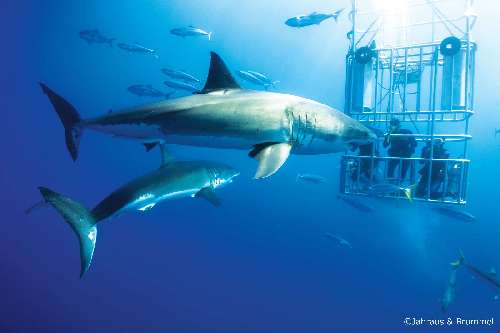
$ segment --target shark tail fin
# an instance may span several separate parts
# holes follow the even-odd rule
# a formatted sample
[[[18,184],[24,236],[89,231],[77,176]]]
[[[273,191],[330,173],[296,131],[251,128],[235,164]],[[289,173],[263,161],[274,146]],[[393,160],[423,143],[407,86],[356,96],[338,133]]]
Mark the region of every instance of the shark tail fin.
[[[95,247],[97,234],[96,221],[90,212],[81,204],[71,199],[44,187],[39,187],[39,190],[45,201],[57,210],[64,219],[71,227],[79,239],[80,247],[80,252],[81,266],[80,277],[82,277],[88,270],[91,264]]]
[[[76,161],[78,154],[80,140],[83,128],[80,124],[81,122],[81,118],[76,109],[67,101],[43,83],[39,82],[40,85],[43,91],[48,97],[60,119],[64,127],[66,144],[68,150],[73,160]]]
[[[117,38],[109,38],[107,41],[108,45],[111,47],[113,47],[113,44],[116,39]]]
[[[464,263],[465,259],[464,255],[461,249],[459,252],[459,258],[455,261],[450,263],[451,266],[455,269],[457,269]]]
[[[208,34],[208,40],[211,41],[212,39],[212,34],[214,33],[210,32]]]

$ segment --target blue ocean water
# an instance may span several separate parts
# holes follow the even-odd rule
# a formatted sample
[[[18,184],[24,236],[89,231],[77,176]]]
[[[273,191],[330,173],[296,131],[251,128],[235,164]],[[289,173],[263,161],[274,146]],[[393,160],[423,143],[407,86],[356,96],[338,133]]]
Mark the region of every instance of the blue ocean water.
[[[63,128],[36,82],[44,81],[73,103],[86,118],[147,101],[127,92],[128,85],[150,83],[162,89],[161,67],[179,68],[205,78],[211,50],[217,51],[232,69],[256,69],[280,81],[276,91],[300,95],[342,109],[344,104],[345,58],[349,23],[345,18],[336,25],[329,21],[312,29],[297,31],[282,24],[288,17],[313,11],[329,11],[350,5],[348,1],[251,1],[209,0],[35,1],[24,0],[3,4],[0,23],[2,46],[2,120],[0,142],[3,157],[0,165],[2,240],[0,244],[0,332],[402,332],[419,329],[404,326],[405,317],[442,318],[458,316],[471,319],[500,318],[494,292],[465,271],[458,272],[457,298],[446,315],[440,313],[440,301],[450,273],[449,262],[456,259],[459,248],[480,268],[500,267],[497,197],[499,180],[498,165],[500,144],[492,132],[500,122],[497,110],[500,49],[495,33],[497,4],[493,1],[476,1],[479,20],[473,35],[478,44],[476,114],[472,119],[471,168],[468,211],[477,216],[477,223],[467,224],[442,218],[424,207],[399,201],[378,203],[374,214],[359,212],[338,200],[339,156],[292,156],[278,174],[263,181],[251,181],[256,164],[242,151],[171,147],[177,159],[207,159],[225,161],[243,171],[241,177],[219,193],[224,205],[217,209],[198,199],[167,202],[144,214],[126,214],[101,224],[93,265],[82,281],[78,277],[78,244],[68,227],[52,209],[40,210],[27,217],[23,211],[40,198],[36,186],[49,186],[91,207],[117,186],[158,166],[158,152],[145,153],[142,145],[89,132],[83,135],[79,161],[72,162],[64,147]],[[77,36],[81,29],[95,29],[122,42],[139,43],[157,50],[160,59],[125,52],[105,45],[88,45]],[[172,27],[194,24],[214,32],[212,42],[204,38],[184,39],[168,34]],[[326,176],[328,183],[318,185],[294,182],[298,171]],[[325,233],[337,234],[349,240],[353,249],[341,249],[324,237]],[[434,328],[441,331],[460,332],[497,331],[496,327]]]

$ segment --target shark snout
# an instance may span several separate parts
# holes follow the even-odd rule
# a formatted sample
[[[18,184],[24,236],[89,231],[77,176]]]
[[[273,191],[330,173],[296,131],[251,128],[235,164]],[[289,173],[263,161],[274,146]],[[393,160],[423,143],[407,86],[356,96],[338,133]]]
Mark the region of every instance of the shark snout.
[[[377,135],[373,131],[368,128],[357,122],[352,124],[345,130],[344,137],[344,141],[348,144],[360,145],[369,143],[373,142],[377,139]]]

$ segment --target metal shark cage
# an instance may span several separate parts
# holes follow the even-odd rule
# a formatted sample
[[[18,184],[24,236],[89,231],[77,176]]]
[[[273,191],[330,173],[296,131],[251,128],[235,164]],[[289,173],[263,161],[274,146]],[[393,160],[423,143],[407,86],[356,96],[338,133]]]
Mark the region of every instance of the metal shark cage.
[[[359,151],[351,151],[342,157],[340,192],[349,195],[371,195],[375,184],[391,184],[401,188],[413,188],[414,200],[455,204],[465,204],[467,200],[467,190],[469,170],[468,148],[471,137],[469,130],[470,119],[474,112],[474,81],[476,44],[471,40],[471,33],[477,18],[473,11],[473,0],[352,0],[352,10],[349,16],[353,29],[347,34],[351,44],[346,59],[345,113],[379,133],[379,140],[372,145],[359,147]],[[393,140],[398,137],[405,137],[416,143],[415,152],[406,154],[388,154],[382,144],[387,135]],[[396,119],[408,133],[386,134],[392,119]],[[384,197],[395,198],[405,197],[404,190],[391,193],[376,194]],[[436,144],[442,144],[448,154],[437,154]],[[391,176],[388,171],[391,164],[396,173]]]

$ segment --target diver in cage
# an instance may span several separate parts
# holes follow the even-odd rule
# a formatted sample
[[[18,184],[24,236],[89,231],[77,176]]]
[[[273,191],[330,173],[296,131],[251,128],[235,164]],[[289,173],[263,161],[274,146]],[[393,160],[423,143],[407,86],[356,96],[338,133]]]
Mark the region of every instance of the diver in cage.
[[[405,179],[407,171],[410,165],[411,161],[406,158],[410,158],[414,154],[417,143],[410,130],[402,128],[399,120],[393,117],[390,122],[390,127],[388,132],[385,137],[383,144],[384,148],[389,147],[388,154],[391,157],[397,157],[400,159],[390,159],[388,165],[388,172],[387,174],[388,178],[394,178],[394,172],[397,166],[400,166],[401,181]],[[394,134],[402,134],[402,136],[391,136]]]
[[[449,159],[449,154],[447,150],[444,146],[445,140],[440,138],[439,138],[434,141],[431,171],[430,188],[430,199],[437,199],[443,196],[443,192],[441,188],[445,179],[447,161],[439,161],[439,159]],[[428,141],[422,151],[420,157],[427,160],[419,162],[424,165],[419,171],[421,177],[418,183],[416,193],[416,197],[426,197],[429,183],[429,168],[431,152],[431,141]]]
[[[378,175],[378,171],[377,173],[379,161],[376,156],[380,155],[377,148],[373,142],[368,144],[360,145],[359,146],[358,156],[362,157],[359,162],[360,171],[360,175],[366,183],[371,181],[373,172],[373,180],[377,182]],[[373,163],[371,162],[373,158]]]
[[[451,198],[457,200],[459,199],[460,191],[460,184],[462,176],[462,171],[463,165],[460,161],[455,161],[448,170],[448,176],[446,196]]]

